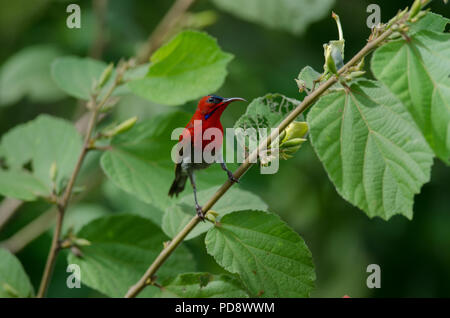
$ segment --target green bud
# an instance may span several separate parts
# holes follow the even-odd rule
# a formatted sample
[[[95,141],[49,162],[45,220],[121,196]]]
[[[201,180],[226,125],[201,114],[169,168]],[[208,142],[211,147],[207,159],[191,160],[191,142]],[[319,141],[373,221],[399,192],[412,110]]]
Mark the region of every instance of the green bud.
[[[209,214],[216,216],[215,217],[219,216],[219,213],[213,210],[210,210],[206,213]]]
[[[62,241],[60,245],[61,248],[63,249],[70,248],[72,245],[72,243],[70,239],[65,239],[67,240]]]
[[[307,140],[303,138],[292,138],[294,139],[287,140],[287,141],[282,143],[281,147],[284,148],[288,148],[294,146],[298,146],[305,142]]]
[[[49,174],[50,176],[51,181],[54,182],[56,180],[57,172],[57,167],[56,162],[53,162],[51,165]]]
[[[352,72],[344,78],[348,81],[354,80],[352,79],[359,77],[360,77],[366,73],[365,71],[354,71],[356,72]]]
[[[337,74],[337,70],[335,62],[332,56],[332,50],[331,46],[327,45],[326,50],[325,61],[326,69],[332,73],[335,74]]]
[[[85,239],[81,238],[75,238],[74,240],[74,244],[77,246],[90,246],[91,244],[91,242]]]
[[[286,154],[294,154],[300,149],[301,145],[295,145],[297,146],[293,146],[287,147],[282,149],[282,152]]]
[[[102,88],[110,78],[113,70],[114,68],[114,64],[112,63],[110,63],[105,69],[102,73],[99,79],[97,86],[97,88]]]
[[[107,131],[103,133],[103,135],[110,138],[122,133],[123,133],[131,129],[135,124],[138,118],[137,117],[133,117],[123,122],[112,129]]]
[[[289,154],[287,154],[283,152],[283,153],[280,154],[280,158],[284,160],[287,160],[293,158],[293,156]]]
[[[410,20],[414,18],[420,11],[422,8],[422,1],[420,0],[415,0],[415,1],[412,6],[409,14],[409,18]]]
[[[286,130],[283,130],[279,135],[279,139],[280,141],[284,140],[285,137],[287,133]]]
[[[296,138],[303,138],[307,133],[309,129],[308,124],[304,122],[295,121],[288,125],[288,126],[285,131],[286,133],[285,137],[283,139],[279,138],[282,140],[282,144],[287,141]]]
[[[120,97],[116,96],[111,96],[113,97],[109,97],[103,106],[100,110],[100,112],[105,113],[106,113],[112,110],[115,105],[120,101]]]
[[[214,215],[213,214],[209,214],[209,212],[205,217],[205,218],[214,223],[215,223],[216,219]]]
[[[206,213],[205,218],[207,219],[214,223],[216,222],[216,217],[219,216],[219,213],[215,212],[217,211],[210,210]]]

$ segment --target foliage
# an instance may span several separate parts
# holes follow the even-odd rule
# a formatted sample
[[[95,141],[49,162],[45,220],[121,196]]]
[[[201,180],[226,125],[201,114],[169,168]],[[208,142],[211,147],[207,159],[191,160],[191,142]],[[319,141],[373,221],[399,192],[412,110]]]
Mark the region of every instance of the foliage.
[[[149,71],[144,78],[131,81],[129,85],[132,91],[138,95],[155,102],[166,105],[179,105],[207,94],[218,89],[223,84],[226,74],[226,67],[233,57],[231,54],[223,52],[217,44],[215,39],[204,33],[189,31],[185,31],[179,34],[153,54],[150,60],[151,64]]]
[[[237,16],[247,20],[265,25],[272,28],[286,30],[298,35],[305,32],[306,26],[319,19],[328,12],[334,2],[333,0],[318,0],[311,2],[304,0],[280,0],[276,2],[268,0],[249,0],[245,1],[235,0],[213,0],[218,7]],[[304,9],[308,6],[308,10]]]
[[[0,298],[21,297],[32,297],[34,293],[32,285],[19,260],[12,254],[8,251],[0,247]]]
[[[9,58],[0,71],[0,106],[12,105],[25,97],[37,102],[52,102],[62,99],[63,95],[84,101],[91,116],[84,143],[74,124],[67,120],[48,115],[40,115],[26,123],[15,126],[3,135],[0,144],[0,194],[6,197],[57,205],[61,223],[52,231],[56,238],[56,251],[67,247],[67,263],[79,265],[83,284],[109,297],[123,297],[164,250],[170,255],[158,264],[158,273],[146,279],[139,297],[310,297],[316,284],[316,270],[310,250],[302,237],[278,216],[276,205],[266,203],[266,197],[248,189],[244,181],[229,190],[225,172],[217,165],[197,174],[200,203],[203,207],[210,198],[218,202],[207,213],[204,223],[197,218],[192,191],[187,189],[176,198],[166,196],[174,175],[174,165],[169,155],[180,134],[173,134],[173,129],[184,127],[191,117],[191,110],[164,106],[179,106],[221,89],[234,55],[221,50],[216,39],[204,32],[184,30],[181,22],[165,35],[166,43],[153,52],[148,63],[137,65],[134,59],[110,64],[87,57],[64,56],[53,46],[30,47]],[[343,67],[344,45],[341,29],[339,41],[332,40],[325,45],[325,64],[323,74],[306,65],[292,84],[297,96],[273,93],[254,98],[243,115],[234,123],[235,128],[256,128],[258,139],[244,135],[244,145],[256,144],[266,137],[259,129],[279,127],[292,112],[304,107],[283,126],[280,149],[291,150],[282,159],[291,159],[310,133],[311,145],[339,195],[369,216],[387,220],[397,214],[413,219],[414,197],[431,178],[431,170],[435,156],[449,165],[450,160],[450,34],[443,32],[449,20],[437,14],[421,12],[415,19],[404,18],[405,11],[389,24],[381,26],[379,34],[373,33],[370,42],[378,44],[370,63],[374,79],[365,76],[363,61],[370,52],[366,52],[355,62]],[[246,20],[298,34],[328,11],[334,1],[262,1],[214,0],[216,7]],[[33,287],[19,260],[6,250],[0,248],[0,297],[29,297],[34,295]],[[113,113],[118,97],[144,98],[154,111],[154,103],[163,105],[148,118],[138,120],[133,114],[119,125],[105,114]],[[86,201],[66,209],[75,196],[74,182],[89,183],[89,178],[102,179],[94,175],[100,165],[106,180],[100,189],[94,183]],[[205,270],[204,262],[196,260],[199,254],[215,265]],[[293,189],[273,189],[277,197]],[[259,187],[269,188],[269,182],[258,179]],[[307,199],[299,197],[295,209]],[[339,42],[339,55],[332,50]],[[313,99],[320,85],[324,89]],[[302,114],[309,107],[306,122]],[[303,169],[293,160],[294,169]],[[102,155],[90,155],[100,150]],[[387,37],[377,42],[384,33]]]
[[[94,220],[85,226],[77,233],[77,237],[90,241],[90,246],[79,247],[83,256],[78,257],[73,254],[69,254],[67,263],[80,265],[82,282],[91,287],[111,297],[122,297],[130,286],[137,281],[142,273],[160,251],[163,243],[169,239],[158,227],[151,222],[138,216],[128,215],[115,215]],[[158,275],[163,282],[167,278],[182,272],[189,272],[195,270],[193,257],[186,248],[182,247],[174,254]],[[153,296],[157,288],[147,288],[143,296]]]
[[[259,211],[243,211],[230,214],[222,218],[220,224],[208,231],[205,242],[209,254],[213,255],[219,264],[232,273],[238,273],[248,289],[252,297],[307,297],[312,289],[315,275],[311,254],[303,240],[283,222],[277,216]]]
[[[51,45],[38,45],[29,47],[19,52],[4,63],[0,70],[0,106],[7,106],[16,103],[23,97],[27,97],[33,101],[38,102],[52,102],[62,98],[65,95],[57,88],[50,75],[50,63],[61,54],[60,50]]]
[[[74,168],[76,159],[73,155],[81,151],[81,138],[73,126],[67,121],[46,115],[41,115],[34,120],[14,128],[2,137],[1,142],[5,162],[8,167],[6,171],[0,170],[0,193],[12,197],[29,201],[35,200],[39,197],[50,197],[53,192],[58,193],[64,188]],[[51,176],[52,165],[56,169],[55,176]],[[23,168],[31,162],[31,171]]]

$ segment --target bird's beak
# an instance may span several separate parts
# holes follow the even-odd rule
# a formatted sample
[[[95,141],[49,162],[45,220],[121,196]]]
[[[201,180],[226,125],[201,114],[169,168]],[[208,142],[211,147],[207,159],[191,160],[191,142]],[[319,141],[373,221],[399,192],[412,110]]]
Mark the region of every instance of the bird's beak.
[[[239,97],[234,97],[230,98],[225,98],[222,103],[224,104],[228,104],[235,101],[243,101],[248,102],[244,99]]]

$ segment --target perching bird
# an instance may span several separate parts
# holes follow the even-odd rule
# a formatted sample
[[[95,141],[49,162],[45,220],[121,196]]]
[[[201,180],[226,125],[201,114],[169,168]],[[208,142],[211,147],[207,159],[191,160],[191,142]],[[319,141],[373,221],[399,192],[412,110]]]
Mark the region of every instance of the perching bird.
[[[180,136],[178,146],[182,147],[184,142],[189,144],[184,144],[191,149],[190,153],[183,153],[183,148],[178,153],[179,157],[175,167],[175,178],[169,190],[169,196],[177,195],[184,190],[187,179],[188,177],[193,188],[196,210],[199,217],[203,219],[204,217],[201,207],[198,202],[194,171],[207,168],[211,163],[205,162],[203,156],[194,157],[195,152],[202,153],[206,146],[213,142],[214,149],[221,149],[223,138],[223,128],[220,119],[223,112],[230,103],[234,101],[246,101],[245,99],[236,97],[234,98],[224,98],[214,95],[209,95],[202,98],[199,102],[196,111]],[[217,154],[215,162],[219,163],[226,172],[230,181],[235,182],[239,182],[233,177],[233,173],[226,167],[221,151]],[[216,128],[220,131],[220,135],[215,138],[208,138],[203,133],[209,128]],[[194,130],[194,121],[201,121],[201,129],[197,126]],[[200,162],[194,163],[195,158],[201,158]]]

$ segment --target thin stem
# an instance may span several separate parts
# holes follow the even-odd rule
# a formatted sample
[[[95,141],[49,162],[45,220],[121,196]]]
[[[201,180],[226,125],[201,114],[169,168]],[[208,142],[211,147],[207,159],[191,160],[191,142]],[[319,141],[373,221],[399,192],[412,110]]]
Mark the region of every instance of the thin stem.
[[[26,246],[49,229],[55,222],[57,213],[57,208],[54,206],[45,212],[28,224],[26,225],[7,239],[0,242],[0,247],[4,248],[15,254],[21,251]],[[99,173],[92,174],[89,174],[85,183],[89,186],[85,191],[71,200],[71,204],[81,201],[90,191],[90,189],[95,189],[101,184],[103,175]]]
[[[41,235],[51,227],[55,221],[55,218],[57,214],[57,209],[53,207],[22,228],[11,237],[4,241],[0,242],[0,247],[8,250],[13,254],[17,253],[23,249],[27,244],[35,239]]]
[[[268,137],[259,144],[258,148],[251,153],[233,174],[234,178],[239,179],[256,161],[259,153],[267,148],[278,135],[286,129],[288,125],[292,122],[309,107],[313,104],[313,102],[329,89],[333,85],[338,81],[338,77],[334,76],[322,84],[302,101],[278,126]],[[138,282],[129,289],[125,296],[127,298],[135,297],[150,283],[156,272],[184,239],[195,227],[199,223],[200,219],[196,214],[190,221],[173,239],[161,252]],[[369,42],[347,63],[339,70],[338,74],[340,75],[346,72],[352,67],[358,64],[361,59],[368,54],[390,36],[394,32],[390,29],[385,31],[378,37]],[[216,192],[203,207],[204,214],[211,209],[214,205],[228,190],[234,184],[228,179]]]
[[[120,82],[126,67],[126,65],[122,70],[118,70],[117,75],[115,80],[101,101],[101,102],[94,106],[91,112],[91,117],[87,129],[82,149],[79,155],[73,172],[70,178],[62,198],[57,206],[58,210],[56,223],[49,255],[45,267],[39,290],[37,296],[39,298],[45,297],[58,253],[60,249],[60,236],[65,212],[70,200],[75,182],[87,153],[91,146],[91,137],[97,122],[99,112]]]
[[[174,28],[176,24],[194,2],[196,0],[176,0],[172,6],[151,34],[141,52],[138,54],[137,61],[139,64],[146,63],[155,50],[159,48],[163,43],[164,41]]]
[[[0,232],[3,227],[15,213],[21,207],[23,203],[23,201],[12,198],[6,198],[1,202],[0,207]]]

